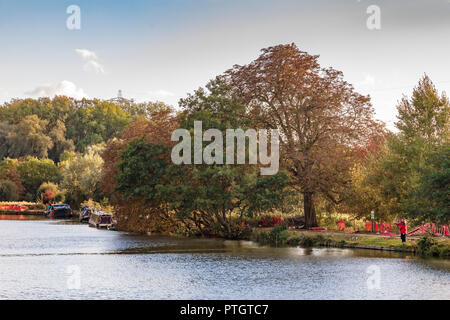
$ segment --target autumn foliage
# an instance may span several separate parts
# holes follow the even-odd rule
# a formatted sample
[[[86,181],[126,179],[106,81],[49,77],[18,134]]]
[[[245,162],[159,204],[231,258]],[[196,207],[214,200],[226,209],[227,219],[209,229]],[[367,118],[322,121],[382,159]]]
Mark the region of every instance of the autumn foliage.
[[[121,160],[121,153],[131,141],[140,138],[144,138],[146,142],[165,145],[171,145],[171,133],[178,127],[177,116],[171,108],[165,108],[151,113],[150,119],[142,119],[134,122],[127,126],[120,138],[111,139],[108,143],[102,155],[104,160],[101,187],[103,194],[109,197],[116,208],[115,216],[118,222],[119,228],[141,232],[162,232],[174,229],[173,221],[167,211],[150,206],[144,199],[126,199],[116,190],[117,186],[116,176],[118,173],[118,165]],[[165,155],[170,159],[170,154]]]
[[[334,69],[321,67],[318,62],[318,57],[299,50],[295,44],[270,47],[262,50],[262,54],[254,61],[244,66],[237,65],[225,73],[224,78],[237,96],[241,97],[246,106],[245,116],[251,119],[257,127],[278,129],[280,133],[280,151],[284,165],[290,171],[293,182],[303,195],[306,226],[311,227],[317,226],[315,207],[315,200],[321,196],[336,204],[340,202],[343,188],[351,182],[350,172],[355,156],[355,147],[367,144],[368,140],[383,128],[382,124],[374,120],[374,112],[368,96],[364,96],[356,92],[351,84],[345,81],[341,72]]]

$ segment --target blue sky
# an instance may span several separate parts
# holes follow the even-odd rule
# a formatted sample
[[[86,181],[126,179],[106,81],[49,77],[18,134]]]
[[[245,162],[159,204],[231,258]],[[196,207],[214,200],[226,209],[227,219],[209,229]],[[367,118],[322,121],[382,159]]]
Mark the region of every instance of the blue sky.
[[[235,64],[245,64],[256,58],[260,49],[272,45],[295,42],[301,50],[320,55],[320,64],[342,70],[346,79],[362,93],[370,94],[378,117],[392,127],[396,112],[395,107],[402,94],[409,94],[421,75],[428,73],[440,90],[450,91],[450,0],[307,0],[206,0],[124,1],[0,0],[0,102],[13,98],[60,94],[91,97],[112,98],[120,88],[125,97],[141,100],[161,100],[176,106],[178,100]],[[81,30],[68,30],[66,26],[66,8],[71,5],[78,5],[81,10]],[[381,30],[369,30],[366,25],[368,6],[376,4],[381,10]]]

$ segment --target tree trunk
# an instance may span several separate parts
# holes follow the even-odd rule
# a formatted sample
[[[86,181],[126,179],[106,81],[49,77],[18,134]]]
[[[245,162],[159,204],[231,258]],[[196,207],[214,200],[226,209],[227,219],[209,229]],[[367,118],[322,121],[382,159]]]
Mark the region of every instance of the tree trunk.
[[[305,228],[318,227],[317,222],[315,208],[313,198],[313,193],[311,192],[305,192],[304,194],[303,192],[304,200],[304,204],[305,224]]]

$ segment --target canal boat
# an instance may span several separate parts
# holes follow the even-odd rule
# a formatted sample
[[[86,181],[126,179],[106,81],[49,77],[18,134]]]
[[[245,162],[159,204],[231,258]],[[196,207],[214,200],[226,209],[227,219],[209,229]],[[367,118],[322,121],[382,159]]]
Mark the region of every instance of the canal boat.
[[[69,219],[73,217],[73,212],[69,205],[67,204],[51,204],[53,205],[49,205],[46,211],[46,217],[52,219]]]
[[[93,209],[87,206],[85,206],[81,208],[80,212],[79,221],[83,223],[83,222],[87,222],[88,223],[90,219]]]
[[[98,210],[94,210],[91,214],[89,220],[89,225],[90,227],[103,228],[108,228],[108,229],[112,228],[114,224],[113,219],[111,214]]]

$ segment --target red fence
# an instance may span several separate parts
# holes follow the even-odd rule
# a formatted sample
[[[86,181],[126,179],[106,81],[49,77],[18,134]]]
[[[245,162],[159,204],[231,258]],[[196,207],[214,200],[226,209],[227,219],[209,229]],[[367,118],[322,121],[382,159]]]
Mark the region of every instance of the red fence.
[[[418,233],[422,234],[427,233],[431,233],[437,236],[450,236],[450,225],[441,225],[429,224],[425,224],[407,233],[407,235],[412,235]],[[367,221],[365,225],[365,230],[369,232],[379,232],[384,235],[394,235],[393,230],[393,224],[388,222],[383,222],[379,223],[375,222]],[[338,220],[338,226],[339,230],[345,232],[345,220]]]
[[[450,236],[450,225],[441,225],[429,224],[425,224],[408,233],[408,235],[410,235],[418,233],[422,234],[427,233],[431,233],[437,236]]]
[[[21,212],[27,210],[28,208],[27,206],[17,205],[1,205],[0,207],[0,211],[16,211]]]

